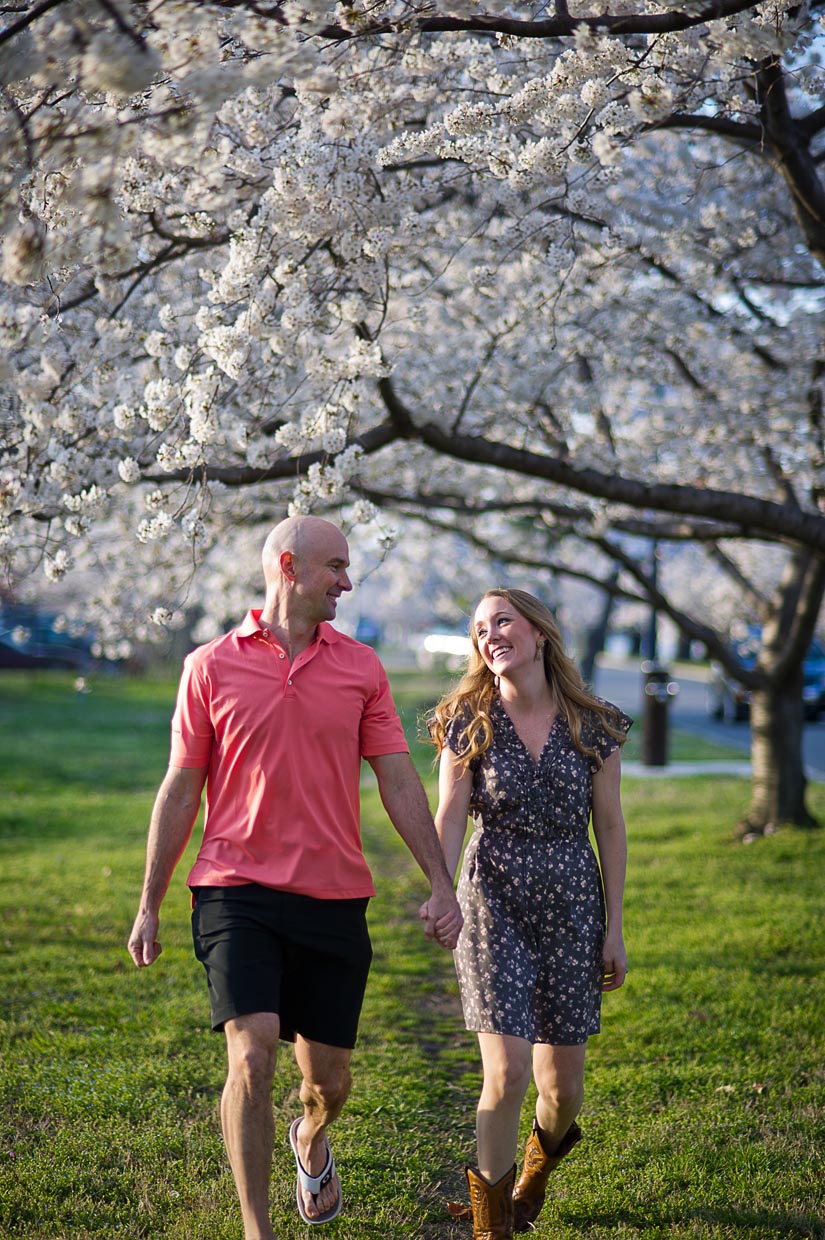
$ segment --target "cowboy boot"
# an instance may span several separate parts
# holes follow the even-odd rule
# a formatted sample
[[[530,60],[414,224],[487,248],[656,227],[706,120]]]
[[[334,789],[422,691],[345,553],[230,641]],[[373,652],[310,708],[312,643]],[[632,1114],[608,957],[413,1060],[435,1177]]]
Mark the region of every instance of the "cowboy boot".
[[[492,1186],[475,1168],[466,1167],[465,1172],[469,1190],[475,1240],[513,1240],[513,1191],[516,1170],[515,1165]]]
[[[534,1118],[532,1131],[527,1143],[522,1170],[514,1189],[514,1232],[526,1232],[538,1216],[544,1202],[549,1174],[572,1149],[582,1136],[580,1128],[573,1122],[552,1154],[547,1153],[542,1142],[542,1131]]]

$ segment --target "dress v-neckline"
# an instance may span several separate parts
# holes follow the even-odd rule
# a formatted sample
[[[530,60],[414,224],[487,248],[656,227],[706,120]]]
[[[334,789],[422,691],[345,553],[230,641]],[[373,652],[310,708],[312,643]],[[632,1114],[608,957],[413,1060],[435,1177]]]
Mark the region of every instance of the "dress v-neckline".
[[[539,767],[561,714],[558,708],[549,725],[548,731],[537,758],[534,758],[532,753],[518,731],[515,724],[499,698],[498,703],[499,709],[506,719],[515,737],[534,769]]]

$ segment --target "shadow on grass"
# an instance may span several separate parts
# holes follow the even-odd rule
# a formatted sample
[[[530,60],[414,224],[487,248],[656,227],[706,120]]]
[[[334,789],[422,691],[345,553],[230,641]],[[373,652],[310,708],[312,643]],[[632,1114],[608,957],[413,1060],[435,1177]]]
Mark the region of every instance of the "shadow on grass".
[[[661,1234],[676,1236],[694,1234],[696,1225],[715,1229],[711,1234],[766,1240],[770,1237],[801,1237],[807,1240],[821,1240],[825,1235],[825,1221],[811,1216],[761,1210],[750,1210],[731,1206],[700,1207],[691,1210],[673,1211],[653,1208],[644,1211],[619,1209],[612,1211],[573,1211],[566,1209],[560,1212],[561,1219],[572,1227],[584,1231],[595,1226],[611,1229],[632,1228],[640,1234],[648,1234],[651,1228],[661,1228]]]

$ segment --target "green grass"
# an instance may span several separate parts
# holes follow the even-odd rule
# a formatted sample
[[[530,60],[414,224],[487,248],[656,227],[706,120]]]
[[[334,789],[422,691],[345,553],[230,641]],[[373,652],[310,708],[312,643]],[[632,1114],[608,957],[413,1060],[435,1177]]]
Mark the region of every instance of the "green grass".
[[[87,696],[74,693],[69,679],[5,675],[0,684],[0,1235],[42,1240],[118,1237],[182,1240],[239,1240],[239,1212],[222,1145],[217,1106],[224,1073],[223,1041],[208,1031],[205,986],[191,951],[184,879],[195,844],[180,866],[163,910],[163,956],[151,970],[135,971],[124,948],[140,889],[147,814],[165,764],[173,685],[99,680]],[[624,799],[631,847],[626,920],[631,969],[625,990],[606,998],[602,1034],[590,1043],[583,1143],[558,1173],[535,1235],[546,1240],[825,1238],[822,1151],[825,1147],[825,937],[822,915],[823,832],[783,832],[747,847],[733,844],[732,830],[748,800],[744,780],[626,780]],[[480,1079],[475,1042],[462,1028],[450,958],[423,941],[415,916],[424,885],[380,810],[375,788],[364,781],[364,838],[380,891],[370,910],[375,958],[354,1065],[355,1089],[332,1137],[347,1199],[345,1214],[324,1233],[353,1240],[454,1240],[471,1235],[470,1226],[447,1219],[442,1203],[464,1195],[460,1168],[473,1154],[473,1112]],[[275,1083],[276,1151],[272,1179],[272,1214],[277,1235],[286,1240],[311,1234],[297,1217],[287,1126],[298,1110],[298,1075],[285,1048]],[[407,728],[439,692],[439,683],[408,675],[395,681]],[[815,787],[811,806],[825,819],[825,788]],[[430,752],[416,748],[420,770],[429,772]]]

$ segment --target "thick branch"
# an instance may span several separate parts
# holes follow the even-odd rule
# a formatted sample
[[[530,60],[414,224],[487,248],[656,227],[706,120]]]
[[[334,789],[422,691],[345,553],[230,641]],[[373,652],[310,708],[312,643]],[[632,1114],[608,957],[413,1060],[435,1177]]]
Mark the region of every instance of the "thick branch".
[[[605,13],[578,17],[560,16],[539,21],[527,21],[499,16],[475,16],[460,18],[444,16],[418,17],[407,23],[380,22],[360,25],[356,30],[333,25],[323,28],[319,33],[321,38],[340,41],[366,36],[394,33],[406,28],[433,33],[457,31],[482,34],[506,34],[517,38],[540,39],[556,39],[573,36],[579,27],[588,27],[596,32],[619,36],[639,34],[666,34],[688,30],[712,21],[735,15],[756,7],[750,0],[717,0],[692,13],[675,9],[659,14],[633,14],[615,16]]]
[[[763,125],[769,146],[777,166],[790,190],[797,216],[809,247],[819,262],[825,265],[825,188],[820,180],[814,159],[808,147],[808,135],[790,113],[781,62],[776,58],[763,63],[757,75],[757,87]]]
[[[788,562],[779,587],[770,622],[763,629],[763,649],[769,657],[768,670],[770,676],[780,682],[785,679],[791,669],[800,665],[811,642],[825,591],[825,559],[801,551]]]
[[[624,504],[632,508],[723,522],[737,526],[741,536],[769,536],[771,541],[780,538],[825,554],[825,520],[818,514],[800,511],[775,502],[737,493],[676,484],[653,483],[612,473],[608,474],[591,467],[578,467],[566,459],[538,454],[479,436],[449,435],[432,423],[416,428],[407,415],[408,427],[400,433],[409,438],[416,438],[442,455],[551,482],[609,502]],[[403,418],[396,425],[401,428]]]
[[[433,423],[418,426],[386,377],[377,384],[398,439],[418,440],[443,456],[547,481],[608,502],[624,504],[631,508],[719,522],[737,528],[741,537],[766,537],[768,541],[784,540],[820,553],[825,552],[825,518],[816,513],[806,512],[771,501],[737,493],[685,485],[649,482],[587,467],[577,467],[568,457],[540,454],[475,435],[449,434]]]
[[[746,123],[719,116],[682,113],[677,112],[664,119],[648,126],[648,130],[675,129],[703,130],[730,139],[744,147],[761,147],[764,141],[764,134],[760,125],[753,123]]]

